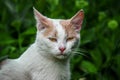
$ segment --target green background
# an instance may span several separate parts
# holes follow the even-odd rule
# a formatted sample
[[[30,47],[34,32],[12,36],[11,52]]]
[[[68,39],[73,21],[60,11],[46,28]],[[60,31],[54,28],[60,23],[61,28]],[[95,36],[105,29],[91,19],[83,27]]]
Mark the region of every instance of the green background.
[[[81,32],[81,40],[80,44],[77,49],[79,54],[77,54],[72,58],[71,63],[72,80],[83,80],[79,78],[86,78],[86,80],[120,80],[120,23],[120,0],[0,0],[0,60],[2,60],[7,54],[9,58],[17,58],[26,50],[28,46],[34,42],[36,32],[35,21],[32,8],[33,6],[37,9],[44,15],[51,18],[56,18],[67,19],[72,17],[75,13],[81,9],[84,9],[85,15],[85,17]]]

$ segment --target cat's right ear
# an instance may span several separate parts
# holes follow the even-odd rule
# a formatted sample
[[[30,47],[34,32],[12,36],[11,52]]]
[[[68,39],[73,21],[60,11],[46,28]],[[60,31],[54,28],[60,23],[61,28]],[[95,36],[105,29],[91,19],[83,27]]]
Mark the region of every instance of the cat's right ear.
[[[78,32],[81,30],[81,29],[84,17],[84,11],[82,9],[76,13],[71,19],[71,23],[75,29],[77,33]]]
[[[47,17],[43,16],[40,12],[33,7],[34,13],[34,14],[36,21],[37,30],[41,31],[43,29],[46,27],[47,27],[48,23],[48,21]]]

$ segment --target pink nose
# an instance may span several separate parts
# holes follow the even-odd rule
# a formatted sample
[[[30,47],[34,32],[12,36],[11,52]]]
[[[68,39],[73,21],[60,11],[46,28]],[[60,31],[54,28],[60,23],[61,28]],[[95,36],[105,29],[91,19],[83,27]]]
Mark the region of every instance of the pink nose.
[[[64,47],[59,47],[59,49],[61,52],[62,54],[66,48]]]

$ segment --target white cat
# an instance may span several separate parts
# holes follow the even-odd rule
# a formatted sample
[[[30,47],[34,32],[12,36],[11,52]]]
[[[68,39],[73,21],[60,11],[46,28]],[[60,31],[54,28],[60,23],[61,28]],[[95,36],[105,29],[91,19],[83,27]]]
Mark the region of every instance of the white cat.
[[[66,20],[58,19],[51,19],[44,16],[40,13],[34,8],[34,13],[37,25],[37,33],[35,42],[17,59],[13,60],[9,59],[2,62],[1,61],[0,79],[1,80],[70,80],[70,67],[69,63],[71,54],[71,50],[77,40],[80,39],[80,35],[79,32],[81,28],[84,16],[84,14],[83,10],[81,10],[74,16],[70,19]]]

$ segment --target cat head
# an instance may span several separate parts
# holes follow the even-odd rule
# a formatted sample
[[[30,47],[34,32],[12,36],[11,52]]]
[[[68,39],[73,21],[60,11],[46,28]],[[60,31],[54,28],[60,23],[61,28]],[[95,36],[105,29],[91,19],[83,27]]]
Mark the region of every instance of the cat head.
[[[56,58],[61,59],[67,58],[70,55],[71,49],[74,45],[75,42],[79,39],[80,39],[80,33],[79,33],[81,29],[82,24],[84,16],[84,14],[83,10],[78,11],[78,13],[70,19],[65,20],[61,19],[51,19],[44,16],[34,8],[34,13],[36,21],[37,32],[36,41],[37,44],[40,50],[46,52],[43,54],[51,55]]]

